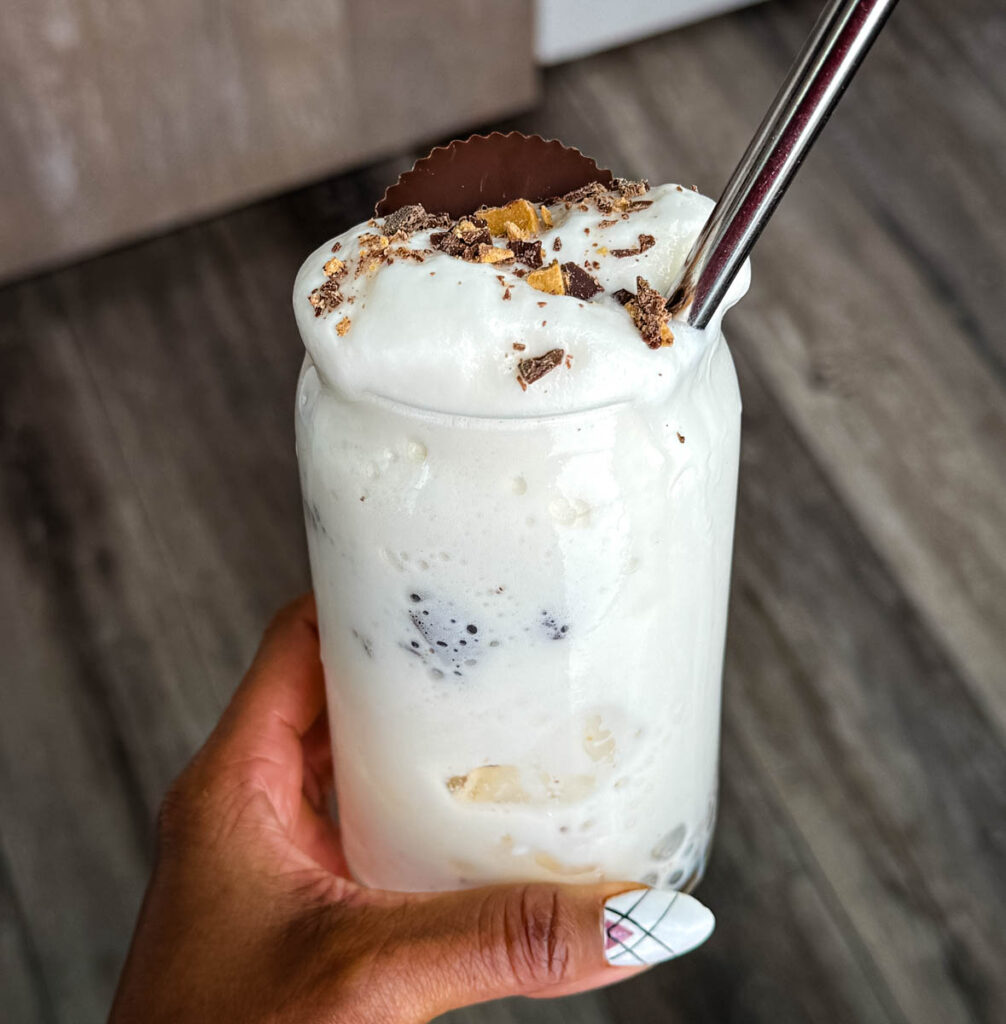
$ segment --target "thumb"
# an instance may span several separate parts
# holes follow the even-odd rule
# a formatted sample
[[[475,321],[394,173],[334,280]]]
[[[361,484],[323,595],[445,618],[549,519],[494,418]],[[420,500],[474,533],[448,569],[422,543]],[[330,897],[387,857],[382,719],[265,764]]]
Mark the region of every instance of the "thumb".
[[[592,886],[522,885],[437,894],[372,893],[370,936],[377,939],[382,994],[399,1008],[412,1006],[421,1020],[464,1005],[511,995],[549,997],[570,994],[620,981],[655,963],[686,953],[706,941],[714,927],[713,914],[692,896],[618,883]]]

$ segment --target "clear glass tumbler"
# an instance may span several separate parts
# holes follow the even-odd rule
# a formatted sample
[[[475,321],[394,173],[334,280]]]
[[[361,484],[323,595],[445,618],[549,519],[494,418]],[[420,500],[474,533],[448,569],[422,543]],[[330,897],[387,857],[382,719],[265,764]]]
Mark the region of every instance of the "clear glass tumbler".
[[[398,890],[431,890],[519,880],[630,880],[679,890],[694,885],[704,869],[715,817],[722,670],[738,465],[740,402],[733,364],[716,320],[666,402],[658,407],[629,401],[550,417],[485,419],[416,408],[376,395],[349,399],[322,378],[309,356],[303,366],[297,396],[297,444],[332,728],[340,821],[350,870],[365,885]]]

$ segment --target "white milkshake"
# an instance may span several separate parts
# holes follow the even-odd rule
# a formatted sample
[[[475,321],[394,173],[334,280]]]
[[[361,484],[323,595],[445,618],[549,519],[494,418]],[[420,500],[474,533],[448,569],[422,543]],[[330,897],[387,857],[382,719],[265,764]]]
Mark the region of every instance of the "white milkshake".
[[[650,189],[618,182],[545,207],[518,204],[460,224],[429,227],[420,214],[360,225],[321,247],[305,262],[295,283],[294,308],[307,351],[297,397],[297,443],[333,733],[340,819],[349,866],[363,884],[398,890],[444,889],[502,881],[618,879],[672,888],[692,886],[703,870],[715,814],[721,679],[737,475],[740,403],[734,369],[720,330],[722,310],[705,332],[661,320],[653,293],[666,291],[713,203],[673,184]],[[732,305],[748,287],[745,267],[722,308]]]

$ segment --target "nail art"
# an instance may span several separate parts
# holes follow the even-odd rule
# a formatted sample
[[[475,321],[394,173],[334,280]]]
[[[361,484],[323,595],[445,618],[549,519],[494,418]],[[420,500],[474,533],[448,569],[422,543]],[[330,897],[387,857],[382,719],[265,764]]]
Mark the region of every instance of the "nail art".
[[[610,898],[604,905],[603,922],[606,958],[610,964],[617,966],[632,966],[651,965],[682,955],[701,945],[712,934],[715,924],[714,915],[695,898],[680,892],[651,889],[635,889]]]

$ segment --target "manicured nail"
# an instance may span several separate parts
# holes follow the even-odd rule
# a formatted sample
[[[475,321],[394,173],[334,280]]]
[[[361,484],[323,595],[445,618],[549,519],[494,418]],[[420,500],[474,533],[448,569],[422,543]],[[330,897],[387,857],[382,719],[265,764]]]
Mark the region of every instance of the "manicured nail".
[[[611,965],[622,966],[652,965],[687,953],[702,944],[713,932],[715,921],[713,914],[696,899],[683,893],[651,889],[636,889],[612,897],[605,903],[603,918],[606,958]]]

